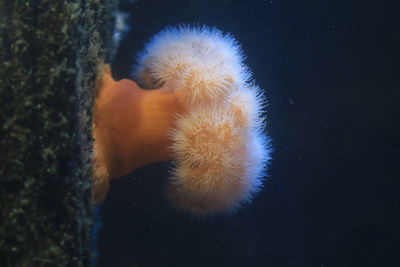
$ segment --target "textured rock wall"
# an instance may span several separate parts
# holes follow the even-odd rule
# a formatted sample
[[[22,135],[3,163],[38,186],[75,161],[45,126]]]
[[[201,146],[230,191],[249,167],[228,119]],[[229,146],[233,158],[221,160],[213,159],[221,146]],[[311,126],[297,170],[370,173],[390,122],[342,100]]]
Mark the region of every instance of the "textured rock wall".
[[[108,45],[112,21],[112,12],[115,5],[113,1],[94,1],[46,1],[0,0],[0,266],[89,266],[91,254],[90,249],[90,229],[91,225],[90,192],[91,116],[95,84],[100,63],[106,58],[105,49]]]

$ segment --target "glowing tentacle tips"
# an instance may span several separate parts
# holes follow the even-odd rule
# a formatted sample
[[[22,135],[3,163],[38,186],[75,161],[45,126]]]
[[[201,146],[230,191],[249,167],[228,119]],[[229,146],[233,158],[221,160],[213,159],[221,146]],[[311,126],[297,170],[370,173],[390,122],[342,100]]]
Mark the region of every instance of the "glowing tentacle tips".
[[[141,84],[149,88],[155,88],[166,83],[175,89],[176,97],[187,107],[187,112],[177,115],[174,127],[169,133],[172,141],[171,152],[175,157],[168,190],[168,195],[178,207],[200,215],[234,211],[242,204],[250,201],[255,193],[261,189],[270,157],[271,148],[264,129],[265,121],[262,115],[265,101],[261,91],[253,82],[249,71],[243,62],[243,54],[237,42],[230,36],[214,28],[181,26],[177,28],[168,28],[152,38],[138,58],[134,71],[134,78]]]

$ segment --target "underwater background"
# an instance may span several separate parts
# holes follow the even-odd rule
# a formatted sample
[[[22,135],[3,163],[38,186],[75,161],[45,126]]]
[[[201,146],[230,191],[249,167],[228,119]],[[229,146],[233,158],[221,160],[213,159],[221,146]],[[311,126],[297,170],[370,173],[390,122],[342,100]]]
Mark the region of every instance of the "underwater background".
[[[120,1],[120,11],[128,13],[131,27],[123,39],[112,63],[113,75],[118,79],[130,77],[136,53],[142,49],[149,38],[169,25],[175,26],[181,23],[213,26],[230,33],[239,41],[247,57],[246,63],[252,71],[255,81],[264,91],[268,101],[266,130],[271,137],[274,150],[263,190],[248,204],[232,215],[199,219],[175,210],[164,197],[164,188],[168,175],[169,163],[159,163],[136,170],[126,177],[113,181],[107,199],[97,210],[97,267],[152,266],[321,266],[399,266],[400,237],[398,227],[400,223],[400,122],[400,80],[399,69],[400,25],[394,1],[284,1],[275,0],[157,1],[133,1]]]

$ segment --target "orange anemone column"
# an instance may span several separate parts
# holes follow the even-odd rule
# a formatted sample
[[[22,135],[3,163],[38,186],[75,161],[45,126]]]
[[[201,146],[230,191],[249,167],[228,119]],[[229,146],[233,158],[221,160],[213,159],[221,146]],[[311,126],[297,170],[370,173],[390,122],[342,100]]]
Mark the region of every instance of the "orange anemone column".
[[[166,86],[153,90],[143,90],[134,81],[127,79],[116,81],[111,77],[110,67],[106,64],[103,68],[103,72],[98,84],[98,90],[96,98],[93,121],[94,155],[93,174],[94,178],[93,199],[95,203],[101,202],[105,197],[108,190],[108,180],[126,175],[134,169],[150,163],[171,160],[172,156],[168,149],[171,143],[168,133],[174,125],[174,115],[183,113],[184,109],[177,99],[175,92],[171,87]]]

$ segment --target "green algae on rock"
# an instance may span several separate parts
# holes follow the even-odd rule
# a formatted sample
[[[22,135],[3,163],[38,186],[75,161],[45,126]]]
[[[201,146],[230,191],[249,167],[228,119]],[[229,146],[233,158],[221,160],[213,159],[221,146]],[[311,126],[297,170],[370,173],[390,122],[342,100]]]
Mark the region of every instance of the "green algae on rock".
[[[111,6],[114,1],[107,1],[107,5],[100,1],[14,1],[0,0],[0,202],[0,266],[90,266],[90,185],[91,117],[95,84],[99,65],[106,57],[105,51],[110,34]]]

